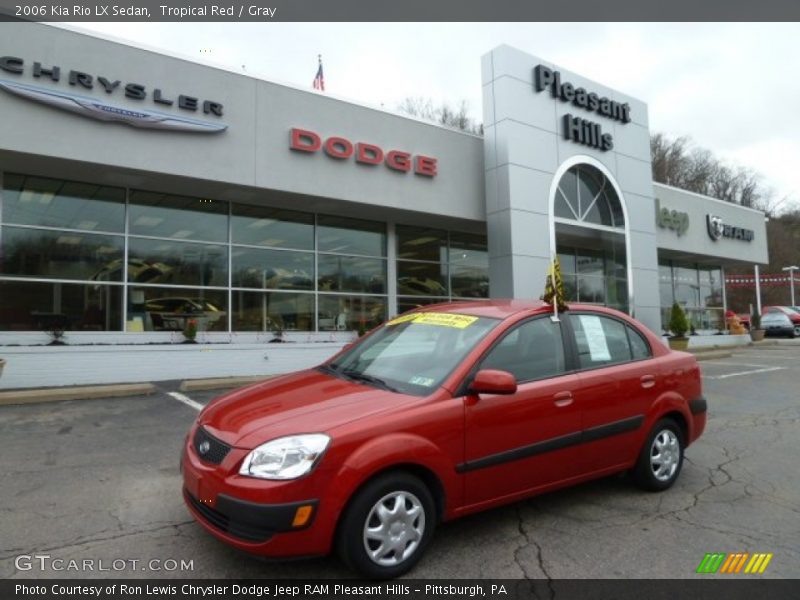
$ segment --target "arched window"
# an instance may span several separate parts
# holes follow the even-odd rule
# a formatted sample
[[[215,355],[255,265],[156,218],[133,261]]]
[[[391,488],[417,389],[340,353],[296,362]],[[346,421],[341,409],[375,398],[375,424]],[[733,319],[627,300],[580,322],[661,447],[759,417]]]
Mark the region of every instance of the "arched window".
[[[601,171],[592,166],[583,164],[574,166],[568,169],[559,182],[555,198],[554,213],[557,218],[575,221],[589,226],[598,225],[615,228],[624,228],[624,216],[619,198],[614,188]]]

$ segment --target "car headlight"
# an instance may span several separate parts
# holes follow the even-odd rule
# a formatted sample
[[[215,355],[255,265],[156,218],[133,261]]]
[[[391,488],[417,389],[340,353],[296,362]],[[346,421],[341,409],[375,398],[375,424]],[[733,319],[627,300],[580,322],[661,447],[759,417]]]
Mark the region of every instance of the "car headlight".
[[[265,479],[280,480],[294,479],[303,476],[311,470],[326,449],[330,441],[330,436],[323,434],[302,434],[304,435],[289,436],[270,441],[257,447],[249,453],[243,462],[239,472],[240,475]]]

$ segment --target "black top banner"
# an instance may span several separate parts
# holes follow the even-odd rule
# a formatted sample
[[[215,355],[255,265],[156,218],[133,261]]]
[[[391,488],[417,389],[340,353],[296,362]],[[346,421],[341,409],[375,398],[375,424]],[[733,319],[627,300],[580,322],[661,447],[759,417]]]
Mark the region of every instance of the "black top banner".
[[[571,21],[576,22],[699,21],[800,21],[800,4],[795,0],[728,0],[724,2],[699,2],[695,0],[580,0],[416,0],[390,1],[360,0],[116,0],[0,0],[0,21],[19,20],[65,22],[369,22],[477,22],[531,21],[538,22]]]

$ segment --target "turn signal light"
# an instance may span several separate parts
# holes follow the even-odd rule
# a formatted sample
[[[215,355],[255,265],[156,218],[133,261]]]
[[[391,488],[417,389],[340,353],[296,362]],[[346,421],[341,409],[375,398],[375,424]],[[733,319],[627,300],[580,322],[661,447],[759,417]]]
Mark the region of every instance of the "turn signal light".
[[[297,508],[292,524],[292,527],[297,528],[302,527],[308,523],[311,517],[313,510],[313,505],[304,505]]]

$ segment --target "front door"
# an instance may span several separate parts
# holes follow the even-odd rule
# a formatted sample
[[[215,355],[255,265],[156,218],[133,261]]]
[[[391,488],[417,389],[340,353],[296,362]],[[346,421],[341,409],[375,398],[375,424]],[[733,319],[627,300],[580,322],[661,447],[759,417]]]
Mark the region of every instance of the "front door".
[[[465,398],[465,462],[459,468],[465,475],[466,497],[468,505],[476,505],[503,497],[509,498],[579,474],[580,464],[577,441],[580,437],[581,415],[572,395],[578,384],[577,375],[566,373],[564,349],[560,323],[553,323],[548,315],[528,320],[509,331],[482,359],[478,369],[497,369],[511,372],[517,378],[518,390],[514,395],[486,395],[468,394]]]

